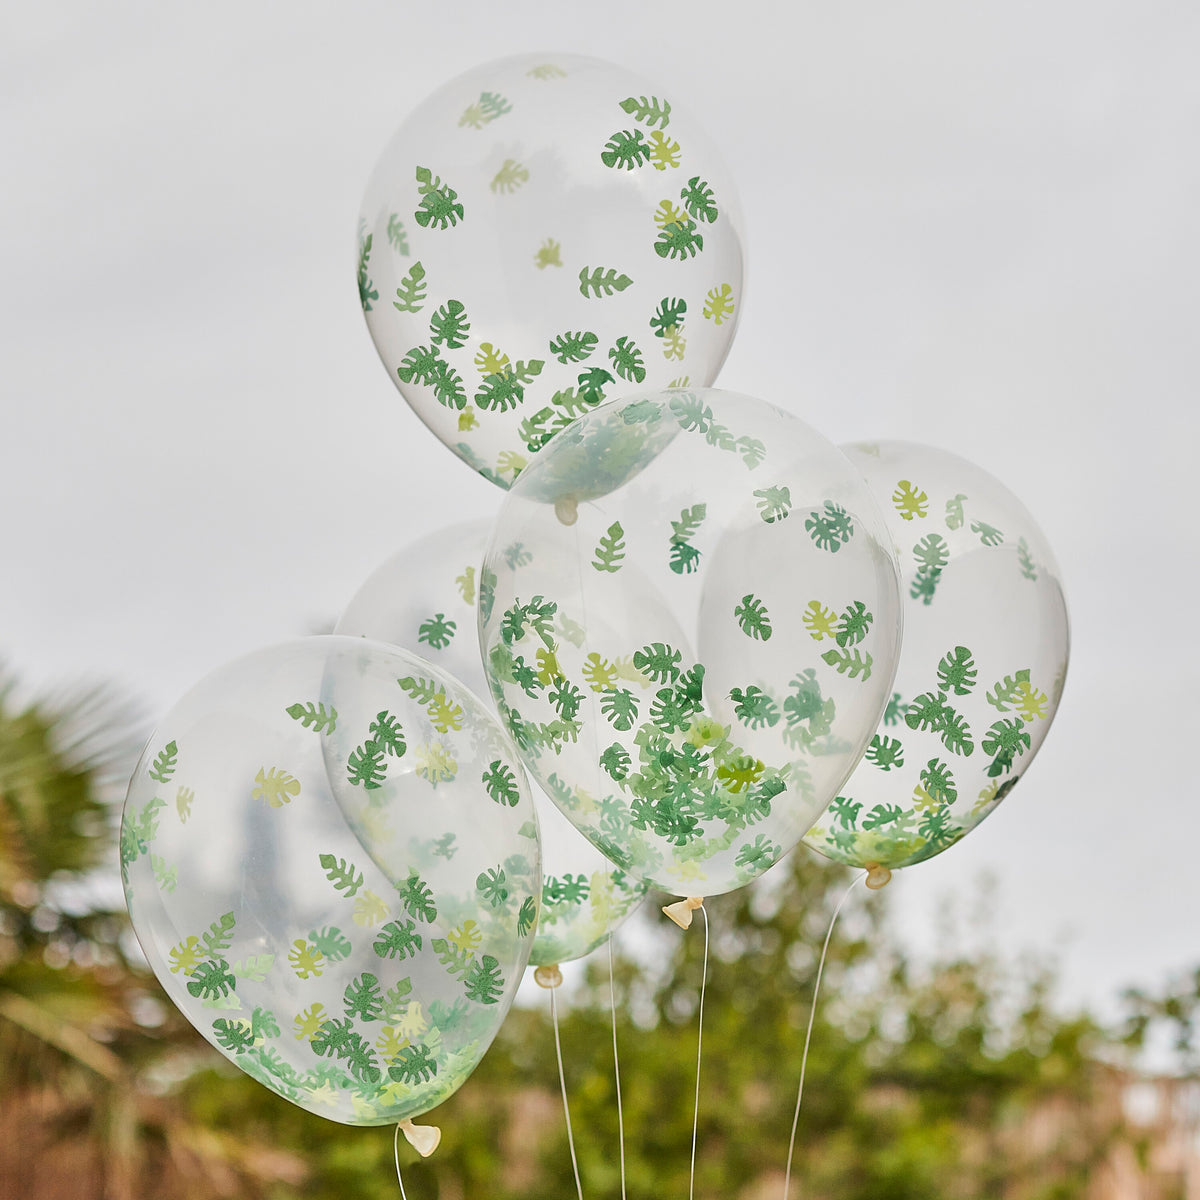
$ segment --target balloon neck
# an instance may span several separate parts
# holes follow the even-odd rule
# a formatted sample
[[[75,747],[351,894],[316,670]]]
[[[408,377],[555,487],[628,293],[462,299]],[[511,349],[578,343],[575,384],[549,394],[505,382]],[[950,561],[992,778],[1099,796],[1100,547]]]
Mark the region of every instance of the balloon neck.
[[[886,886],[892,878],[892,873],[889,868],[876,862],[865,863],[866,877],[865,882],[868,889],[879,890]]]
[[[694,912],[703,906],[703,897],[690,897],[663,907],[661,911],[682,929],[688,929],[692,922]]]
[[[441,1139],[441,1129],[434,1126],[415,1125],[411,1119],[405,1119],[398,1124],[406,1139],[422,1157],[429,1157],[437,1148]]]
[[[550,964],[537,967],[534,973],[534,980],[537,985],[546,989],[553,989],[559,987],[564,980],[558,964]]]
[[[578,504],[574,496],[560,496],[555,502],[554,507],[555,514],[560,523],[566,526],[574,525],[578,518]]]

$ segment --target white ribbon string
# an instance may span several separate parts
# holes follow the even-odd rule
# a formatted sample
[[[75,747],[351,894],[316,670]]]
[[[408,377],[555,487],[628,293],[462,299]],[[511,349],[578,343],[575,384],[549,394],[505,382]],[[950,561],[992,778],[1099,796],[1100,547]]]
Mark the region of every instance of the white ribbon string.
[[[626,1200],[626,1177],[623,1118],[617,1039],[617,1024],[614,971],[613,939],[610,935],[608,943],[608,950],[610,974],[610,1008],[612,1023],[614,1066],[618,1120],[621,1187],[622,1200]]]
[[[823,970],[832,934],[842,907],[856,885],[868,878],[865,873],[855,877],[838,902],[834,910],[824,942],[814,985],[814,991],[803,1051],[797,1100],[791,1130],[783,1194],[785,1200],[788,1196],[794,1149],[802,1099],[808,1054],[814,1023]]]
[[[550,989],[550,1001],[558,1066],[570,1153],[579,1200],[583,1200],[580,1176],[573,1137],[563,1063],[560,1038],[556,999],[557,987]]]
[[[705,907],[701,903],[699,910],[703,916],[705,937],[702,976],[698,1013],[697,1059],[694,1118],[692,1140],[689,1193],[689,1200],[694,1200],[695,1165],[698,1127],[701,1069],[702,1034],[705,991],[707,979],[709,939],[709,926]]]

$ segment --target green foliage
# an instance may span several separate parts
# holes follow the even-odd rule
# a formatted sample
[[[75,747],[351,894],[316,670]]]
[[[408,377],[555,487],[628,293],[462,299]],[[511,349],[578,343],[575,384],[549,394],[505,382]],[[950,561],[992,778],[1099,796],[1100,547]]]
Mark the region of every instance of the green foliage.
[[[766,488],[755,490],[753,494],[758,498],[757,505],[761,519],[767,523],[773,523],[781,521],[788,517],[792,503],[789,488],[785,486],[771,486]]]
[[[378,300],[379,295],[369,277],[369,259],[372,247],[373,235],[368,233],[360,239],[357,269],[357,283],[361,306],[364,312],[372,311],[372,301]]]
[[[744,690],[736,687],[730,690],[730,699],[735,703],[735,712],[738,720],[752,729],[758,729],[764,726],[773,727],[780,721],[780,710],[774,699],[755,685],[750,685]]]
[[[430,320],[430,332],[433,345],[450,349],[458,349],[464,346],[469,336],[471,326],[463,303],[455,299],[450,299],[438,308]]]
[[[174,773],[178,759],[178,749],[176,743],[173,739],[155,756],[153,763],[149,769],[150,778],[161,783],[166,783]]]
[[[706,504],[700,503],[681,510],[680,519],[671,521],[673,533],[671,539],[672,544],[686,543],[695,535],[706,516]]]
[[[477,961],[472,963],[464,981],[466,994],[469,999],[488,1005],[498,1003],[504,989],[504,981],[498,960],[492,955],[485,954]]]
[[[1031,581],[1036,581],[1038,577],[1036,566],[1026,539],[1022,536],[1018,541],[1018,559],[1021,572],[1023,577]]]
[[[623,528],[620,522],[616,520],[602,537],[594,552],[594,557],[591,564],[597,571],[614,573],[620,570],[626,553]]]
[[[957,789],[950,767],[937,758],[932,758],[920,772],[921,784],[932,799],[941,804],[952,804],[957,797]]]
[[[646,373],[642,352],[630,338],[622,336],[618,338],[614,346],[609,349],[608,356],[617,374],[625,380],[640,383],[645,379]]]
[[[535,899],[531,896],[527,896],[523,901],[518,913],[518,937],[525,937],[534,926],[537,919],[537,907]]]
[[[564,365],[585,361],[595,349],[599,340],[596,334],[589,331],[565,332],[550,340],[549,349],[559,363]]]
[[[223,958],[214,960],[208,959],[200,961],[192,971],[186,986],[188,992],[195,998],[212,999],[222,998],[236,990],[236,980],[229,970],[229,965]]]
[[[325,958],[332,962],[338,962],[347,958],[353,952],[353,945],[337,926],[326,926],[316,930],[309,930],[308,939],[312,942]],[[235,963],[235,974],[238,974]]]
[[[343,892],[348,899],[354,897],[365,882],[365,876],[352,864],[345,859],[335,858],[333,854],[323,853],[320,856],[320,864],[328,879],[338,891]]]
[[[361,786],[365,789],[372,790],[379,788],[384,781],[386,772],[384,748],[373,740],[368,740],[351,751],[347,761],[347,779],[352,785]]]
[[[112,838],[79,831],[77,815],[102,811],[93,772],[44,753],[51,711],[6,712],[0,693],[0,981],[0,1093],[7,1113],[34,1115],[12,1138],[19,1151],[0,1166],[13,1194],[36,1200],[61,1192],[61,1178],[39,1190],[14,1162],[34,1133],[90,1167],[79,1178],[99,1192],[183,1200],[219,1179],[222,1190],[254,1200],[283,1196],[391,1200],[396,1191],[391,1131],[353,1130],[274,1097],[256,1078],[296,1090],[269,1039],[280,1037],[273,1012],[216,1013],[210,1034],[255,1075],[225,1070],[220,1055],[168,1004],[161,1024],[146,1030],[132,1015],[157,986],[142,962],[124,956],[125,911],[56,911],[52,931],[4,890],[14,877],[42,890],[52,876],[111,858]],[[1156,1163],[1159,1133],[1128,1121],[1119,1099],[1138,1076],[1122,1069],[1122,1056],[1163,1032],[1179,1038],[1182,1070],[1195,1071],[1195,1022],[1200,992],[1191,972],[1160,990],[1136,990],[1123,1003],[1128,1022],[1113,1032],[1055,1006],[1050,973],[958,947],[952,926],[935,961],[910,962],[882,925],[888,894],[869,898],[859,889],[832,934],[811,1045],[795,1173],[807,1194],[850,1200],[946,1200],[995,1195],[1017,1200],[1061,1200],[1103,1187],[1115,1161],[1147,1195],[1163,1182],[1136,1154]],[[730,1101],[704,1108],[696,1164],[696,1195],[776,1193],[787,1152],[818,943],[850,878],[845,869],[804,854],[773,868],[769,881],[705,901],[712,943],[736,970],[709,969],[705,1014],[705,1080]],[[681,937],[649,904],[634,920],[669,932],[652,962],[615,955],[615,985],[622,1071],[625,1126],[650,1133],[625,1143],[630,1200],[685,1193],[689,1185],[696,1036],[695,1007],[702,971],[703,937]],[[440,1123],[453,1130],[431,1170],[400,1144],[408,1194],[488,1195],[498,1200],[555,1194],[572,1169],[562,1118],[528,1135],[528,1110],[559,1094],[552,1030],[546,1007],[513,1009],[469,1084],[447,1102]],[[285,1016],[283,1040],[313,1059],[305,1084],[353,1091],[381,1078],[415,1088],[438,1071],[438,1030],[462,1029],[498,984],[482,961],[470,984],[480,997],[428,1005],[432,1029],[392,1055],[375,1054],[350,1019],[312,1002]],[[616,1115],[606,954],[588,966],[560,1019],[582,1185],[588,1195],[616,1195]],[[847,836],[918,837],[940,847],[962,835],[942,803],[921,812],[838,797],[824,822]],[[773,856],[769,844],[731,841],[740,868],[752,874]],[[204,958],[216,1005],[238,999],[219,963]],[[387,1020],[402,1017],[413,987],[403,978],[383,997]],[[248,959],[230,968],[241,979],[271,968]],[[687,812],[647,816],[682,832]],[[525,931],[532,927],[537,901],[522,895]],[[64,945],[72,950],[69,969],[48,965]],[[148,1091],[143,1081],[167,1078],[172,1086]],[[975,906],[948,904],[947,921]],[[973,929],[962,945],[989,944]],[[475,958],[466,951],[461,986]],[[1049,1119],[1055,1137],[1039,1140]]]
[[[349,1020],[355,1018],[368,1022],[379,1020],[384,1012],[384,1001],[378,979],[373,973],[363,972],[348,983],[343,992],[343,1000],[345,1015]]]
[[[654,244],[654,249],[659,258],[676,260],[693,258],[703,249],[704,241],[694,220],[689,219],[684,221],[671,222],[661,230]]]
[[[697,176],[693,176],[681,191],[680,196],[689,214],[697,221],[709,223],[714,222],[719,214],[713,191],[706,181]]]
[[[323,703],[309,702],[305,704],[298,702],[291,705],[285,710],[290,717],[301,722],[302,726],[321,734],[328,734],[334,732],[338,715],[336,710],[331,707],[327,709]]]
[[[668,682],[673,683],[680,677],[682,656],[680,651],[664,643],[657,642],[648,645],[633,653],[633,664],[635,668],[654,682]]]
[[[663,171],[669,168],[677,168],[680,164],[681,147],[679,143],[660,130],[655,130],[650,134],[651,162],[656,170]]]
[[[494,908],[501,908],[508,899],[509,893],[505,872],[502,868],[490,868],[478,876],[476,880],[476,887],[484,901]]]
[[[387,1070],[389,1075],[394,1081],[411,1084],[426,1082],[437,1074],[437,1063],[428,1047],[424,1045],[402,1047]]]
[[[736,305],[734,300],[732,286],[728,283],[722,283],[709,290],[702,313],[704,318],[712,321],[719,326],[734,313]]]
[[[611,136],[600,155],[602,163],[607,167],[630,171],[650,161],[652,149],[639,128],[631,131],[619,131]]]
[[[581,294],[585,297],[599,298],[601,295],[608,296],[615,292],[622,292],[632,284],[633,280],[625,274],[618,274],[615,268],[596,267],[590,270],[586,266],[581,269],[579,276]]]
[[[906,521],[911,521],[916,518],[923,518],[927,515],[928,507],[928,495],[922,490],[907,480],[900,480],[892,496],[892,502],[902,519]]]
[[[482,781],[489,796],[494,802],[503,806],[515,807],[520,802],[520,791],[516,774],[500,758],[492,761],[482,776]]]
[[[236,922],[235,914],[231,911],[221,916],[209,926],[208,930],[200,936],[206,953],[209,957],[217,958],[232,945],[232,937]]]
[[[999,711],[1004,712],[1017,703],[1030,682],[1030,668],[1018,670],[1014,675],[1007,675],[1000,681],[995,684],[992,690],[986,693],[986,701]]]
[[[856,649],[839,651],[830,649],[821,655],[822,660],[836,669],[839,674],[848,674],[850,678],[860,678],[864,682],[870,677],[873,660],[870,654]]]
[[[902,743],[897,738],[882,737],[877,734],[873,736],[865,755],[866,760],[885,771],[904,766],[904,761]]]
[[[600,765],[615,781],[620,782],[627,777],[631,762],[631,758],[628,752],[620,743],[614,742],[603,751],[599,759]]]
[[[934,533],[925,536],[913,546],[913,555],[921,572],[939,574],[949,562],[949,546],[940,534]]]
[[[734,614],[739,623],[742,632],[753,639],[766,641],[770,639],[772,631],[769,615],[763,602],[752,594],[746,594],[742,599],[740,604],[735,606]]]
[[[676,297],[664,297],[659,303],[649,322],[651,328],[656,336],[660,338],[665,338],[671,330],[677,331],[682,329],[687,308],[686,300]]]
[[[396,300],[392,302],[397,311],[417,313],[422,309],[426,295],[425,271],[421,261],[416,261],[402,279],[396,290]]]
[[[403,960],[416,954],[422,947],[422,936],[413,932],[416,927],[414,920],[388,922],[382,926],[373,947],[375,954],[382,958]]]
[[[408,876],[404,884],[397,888],[398,897],[408,915],[428,923],[437,919],[437,909],[430,886],[414,869]]]
[[[490,190],[495,193],[510,194],[530,179],[529,170],[525,166],[513,159],[506,159],[489,184]]]
[[[386,229],[387,239],[396,253],[405,256],[409,255],[409,249],[406,232],[403,222],[397,213],[391,213],[389,217]]]
[[[1025,729],[1025,722],[1019,718],[1007,719],[1003,718],[992,724],[982,738],[981,745],[983,752],[994,757],[987,771],[989,776],[996,777],[1010,771],[1015,757],[1022,755],[1031,745],[1031,737]]]
[[[464,215],[464,206],[458,201],[457,194],[449,185],[443,184],[441,178],[433,175],[428,168],[416,166],[416,179],[421,200],[413,217],[422,228],[445,229],[455,225]]]
[[[620,107],[629,115],[642,124],[652,128],[657,124],[664,130],[669,123],[671,104],[667,101],[643,95],[639,97],[628,97],[620,102]]]
[[[945,507],[945,519],[948,530],[958,530],[964,523],[964,515],[963,502],[967,499],[966,495],[960,493],[948,500]]]
[[[940,688],[948,694],[952,692],[957,695],[967,695],[973,690],[977,677],[977,671],[971,651],[967,647],[957,646],[940,660],[937,669]]]
[[[219,1018],[213,1022],[213,1030],[218,1044],[229,1053],[240,1054],[254,1045],[255,1039],[250,1023],[243,1020]]]
[[[853,522],[844,507],[832,501],[826,500],[821,511],[812,511],[804,523],[816,547],[834,553],[850,541],[854,531]]]
[[[741,455],[746,468],[753,470],[764,460],[766,451],[765,445],[759,440],[746,436],[737,439],[735,444],[736,448]]]
[[[444,649],[450,645],[456,631],[457,625],[455,621],[446,618],[444,613],[439,612],[422,622],[418,629],[418,641],[430,645],[433,649],[440,650]]]
[[[1003,541],[1003,535],[1001,531],[988,523],[980,521],[971,522],[970,530],[978,535],[982,544],[989,547],[999,546]]]
[[[835,639],[839,647],[845,648],[860,643],[867,636],[873,619],[873,613],[867,612],[864,602],[854,601],[841,613]]]

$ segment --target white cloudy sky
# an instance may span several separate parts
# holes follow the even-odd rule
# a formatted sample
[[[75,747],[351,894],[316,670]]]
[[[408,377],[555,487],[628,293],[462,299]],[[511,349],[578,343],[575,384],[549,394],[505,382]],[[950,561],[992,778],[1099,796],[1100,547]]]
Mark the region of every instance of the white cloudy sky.
[[[368,572],[393,549],[454,519],[492,514],[500,495],[435,444],[386,379],[365,332],[352,277],[357,203],[376,155],[405,112],[447,78],[488,59],[533,49],[595,54],[642,73],[702,117],[739,179],[747,218],[749,293],[721,384],[785,405],[838,441],[885,436],[930,441],[972,459],[1008,483],[1040,519],[1064,567],[1073,617],[1073,663],[1061,713],[1037,763],[1007,806],[953,851],[904,875],[884,896],[916,943],[930,943],[940,907],[995,874],[994,931],[1003,944],[1059,954],[1068,996],[1102,998],[1127,981],[1154,982],[1199,960],[1200,806],[1193,787],[1200,646],[1194,627],[1198,583],[1196,388],[1200,373],[1200,9],[1184,0],[935,0],[820,3],[426,3],[162,5],[9,4],[0,19],[0,657],[34,683],[85,675],[117,679],[159,712],[208,669],[238,654],[332,620]]]

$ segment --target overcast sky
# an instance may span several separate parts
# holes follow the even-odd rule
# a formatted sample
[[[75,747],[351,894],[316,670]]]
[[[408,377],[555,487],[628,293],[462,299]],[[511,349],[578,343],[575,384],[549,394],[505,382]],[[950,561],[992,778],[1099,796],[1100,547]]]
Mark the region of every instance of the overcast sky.
[[[929,945],[948,899],[967,910],[979,878],[997,876],[991,931],[1003,946],[1058,954],[1067,998],[1101,1000],[1127,982],[1155,983],[1200,960],[1200,803],[1193,783],[1200,669],[1196,411],[1200,356],[1200,8],[1189,2],[1081,0],[824,3],[464,3],[9,5],[0,17],[0,657],[34,684],[85,676],[118,680],[156,716],[213,666],[257,647],[331,623],[367,574],[395,548],[454,520],[494,514],[501,494],[440,447],[402,402],[373,352],[355,293],[354,244],[359,198],[381,146],[409,109],[451,76],[489,59],[528,50],[589,53],[639,72],[702,119],[739,180],[748,233],[746,304],[720,384],[784,405],[837,441],[890,437],[931,442],[973,460],[1006,482],[1037,516],[1060,558],[1073,618],[1073,659],[1061,710],[1039,758],[1007,805],[951,852],[902,874],[881,897],[916,944]]]

